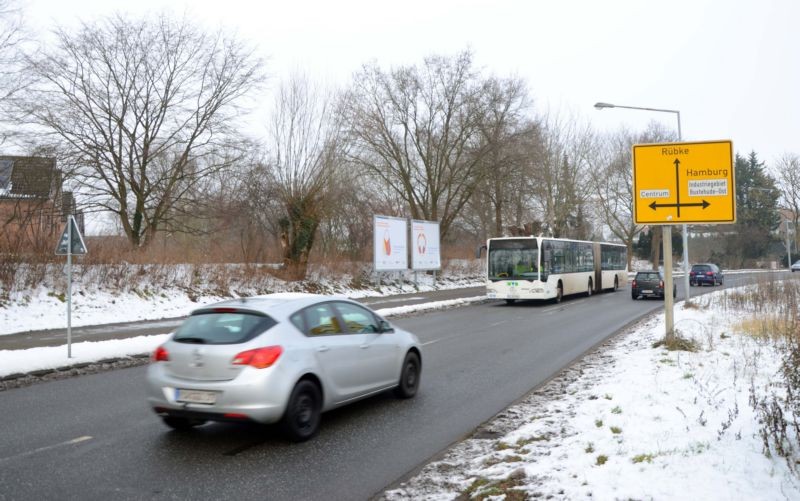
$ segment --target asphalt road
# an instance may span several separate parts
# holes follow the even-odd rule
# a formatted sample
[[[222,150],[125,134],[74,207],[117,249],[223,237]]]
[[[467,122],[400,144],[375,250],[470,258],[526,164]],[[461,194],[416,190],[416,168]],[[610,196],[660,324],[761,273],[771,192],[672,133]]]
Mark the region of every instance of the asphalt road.
[[[479,425],[554,375],[575,359],[637,319],[663,307],[660,300],[632,301],[627,290],[584,298],[571,298],[558,305],[521,303],[509,306],[497,301],[394,320],[397,324],[418,334],[424,345],[422,386],[416,399],[401,402],[388,393],[324,415],[320,435],[306,444],[289,444],[272,428],[213,423],[187,433],[170,432],[147,407],[143,388],[145,367],[120,370],[0,392],[0,414],[3,424],[0,434],[0,499],[298,499],[353,500],[368,499],[409,474],[450,444],[470,434]],[[749,280],[745,275],[727,275],[726,287]],[[719,288],[693,289],[694,294]]]

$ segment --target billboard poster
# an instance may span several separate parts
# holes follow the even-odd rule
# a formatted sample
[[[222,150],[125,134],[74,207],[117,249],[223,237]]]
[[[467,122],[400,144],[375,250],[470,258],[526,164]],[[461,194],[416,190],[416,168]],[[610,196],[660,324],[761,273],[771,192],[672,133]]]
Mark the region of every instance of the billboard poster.
[[[411,225],[412,265],[412,269],[417,270],[437,270],[441,269],[440,245],[439,223],[434,221],[428,221],[412,220]]]
[[[375,215],[373,224],[374,246],[374,265],[375,271],[395,271],[408,269],[408,247],[407,238],[408,232],[407,219]]]

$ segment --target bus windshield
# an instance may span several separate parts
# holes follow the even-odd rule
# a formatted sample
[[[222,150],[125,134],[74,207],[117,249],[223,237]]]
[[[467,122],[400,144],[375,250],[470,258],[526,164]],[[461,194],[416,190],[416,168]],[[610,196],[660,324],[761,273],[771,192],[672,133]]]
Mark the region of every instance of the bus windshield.
[[[525,240],[502,240],[492,241],[488,250],[488,278],[492,280],[513,279],[535,280],[539,278],[539,265],[537,240],[533,239]]]

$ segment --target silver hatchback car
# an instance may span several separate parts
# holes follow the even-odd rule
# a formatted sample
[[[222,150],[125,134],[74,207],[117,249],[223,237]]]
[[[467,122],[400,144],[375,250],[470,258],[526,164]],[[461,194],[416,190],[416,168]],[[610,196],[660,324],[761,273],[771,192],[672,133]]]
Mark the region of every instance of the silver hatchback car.
[[[223,302],[197,309],[166,342],[155,350],[147,374],[148,402],[168,427],[186,429],[211,421],[250,421],[264,424],[279,422],[290,439],[297,441],[307,440],[317,432],[322,412],[391,389],[401,398],[412,398],[416,393],[420,382],[422,359],[420,343],[415,335],[394,326],[366,307],[345,298],[306,294],[272,294]]]

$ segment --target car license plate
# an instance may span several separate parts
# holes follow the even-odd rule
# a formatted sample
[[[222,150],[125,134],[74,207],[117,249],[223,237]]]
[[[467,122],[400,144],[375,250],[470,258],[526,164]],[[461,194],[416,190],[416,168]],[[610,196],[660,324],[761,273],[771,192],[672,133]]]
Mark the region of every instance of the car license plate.
[[[175,401],[183,403],[214,404],[216,400],[217,392],[202,390],[176,389],[176,396]]]
[[[491,299],[492,299],[496,298],[497,294],[495,291],[488,291],[487,293],[487,297]]]
[[[654,292],[651,290],[641,290],[642,294],[651,294]]]

